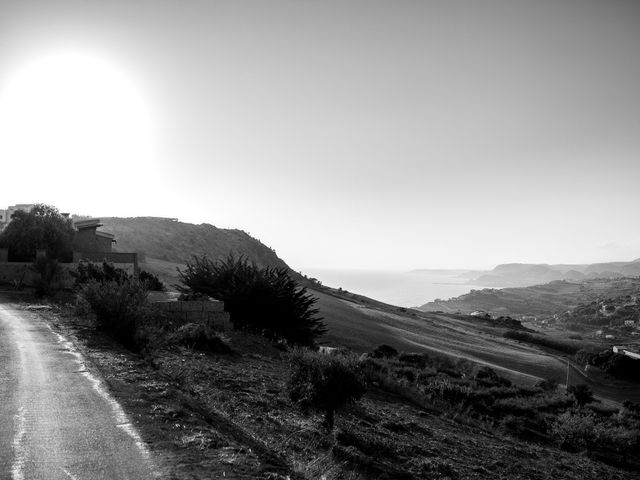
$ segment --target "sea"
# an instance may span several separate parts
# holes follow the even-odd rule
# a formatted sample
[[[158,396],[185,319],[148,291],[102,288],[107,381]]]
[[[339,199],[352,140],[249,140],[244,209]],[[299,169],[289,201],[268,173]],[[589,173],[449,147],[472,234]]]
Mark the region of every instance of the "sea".
[[[467,293],[474,289],[481,289],[485,287],[468,284],[469,279],[463,276],[462,271],[395,271],[373,270],[343,270],[310,268],[301,270],[306,275],[317,279],[327,286],[344,289],[350,292],[360,294],[390,304],[405,307],[416,307],[437,299],[447,299]]]

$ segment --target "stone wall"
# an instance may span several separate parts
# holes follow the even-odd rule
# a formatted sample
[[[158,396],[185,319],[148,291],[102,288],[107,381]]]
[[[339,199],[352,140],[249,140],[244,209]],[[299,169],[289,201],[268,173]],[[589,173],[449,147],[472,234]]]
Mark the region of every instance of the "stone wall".
[[[173,319],[183,324],[190,323],[203,323],[208,325],[217,330],[229,330],[233,327],[230,321],[228,312],[224,312],[224,303],[216,300],[208,301],[164,301],[152,303],[152,307],[171,317]]]

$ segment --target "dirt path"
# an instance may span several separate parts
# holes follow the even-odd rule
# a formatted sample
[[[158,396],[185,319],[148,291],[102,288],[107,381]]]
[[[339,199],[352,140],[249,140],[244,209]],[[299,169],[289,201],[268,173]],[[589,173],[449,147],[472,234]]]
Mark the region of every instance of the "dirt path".
[[[16,480],[64,480],[133,479],[140,480],[157,478],[149,452],[122,408],[105,389],[100,379],[86,367],[83,358],[66,339],[55,332],[37,315],[20,309],[0,297],[0,420],[0,478]]]

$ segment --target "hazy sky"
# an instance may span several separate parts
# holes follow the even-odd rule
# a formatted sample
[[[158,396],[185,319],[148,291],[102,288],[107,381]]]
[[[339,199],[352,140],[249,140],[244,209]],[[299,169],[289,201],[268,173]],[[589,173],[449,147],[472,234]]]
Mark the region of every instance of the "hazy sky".
[[[113,1],[0,1],[0,204],[46,202],[70,212],[100,216],[164,216],[246,230],[273,248],[293,267],[408,268],[449,267],[489,267],[502,262],[589,262],[640,258],[640,3],[636,0],[399,0]]]

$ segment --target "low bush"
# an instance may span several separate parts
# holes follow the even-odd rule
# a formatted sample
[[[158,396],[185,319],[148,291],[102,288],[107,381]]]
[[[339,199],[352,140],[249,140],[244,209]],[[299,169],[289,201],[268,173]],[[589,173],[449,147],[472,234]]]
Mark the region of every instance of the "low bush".
[[[384,344],[378,346],[372,353],[372,358],[392,358],[398,356],[398,351],[394,348],[388,345]]]
[[[356,401],[362,397],[366,391],[366,384],[357,360],[354,356],[332,355],[326,355],[303,349],[294,349],[290,355],[291,376],[288,383],[289,397],[304,410],[316,410],[325,413],[325,425],[330,432],[333,428],[335,412],[347,404]]]
[[[76,287],[81,287],[92,281],[99,283],[114,282],[119,285],[130,282],[132,278],[125,270],[115,267],[114,265],[104,261],[100,264],[93,263],[86,260],[81,260],[78,265],[75,271],[71,271],[71,275],[75,278],[75,283]]]
[[[114,281],[99,282],[95,280],[91,280],[82,287],[81,294],[96,315],[97,327],[108,334],[128,348],[138,350],[140,346],[136,336],[138,327],[145,312],[144,307],[146,303],[147,292],[143,284],[137,280],[121,283]]]
[[[574,398],[578,406],[581,407],[585,406],[586,404],[594,401],[593,393],[587,385],[583,384],[576,385],[572,385],[567,388],[567,392],[571,394]]]
[[[187,347],[212,353],[218,353],[227,354],[232,353],[231,348],[225,343],[221,339],[214,330],[202,324],[188,323],[178,328],[175,332],[170,335],[168,341],[170,343],[183,345]]]

